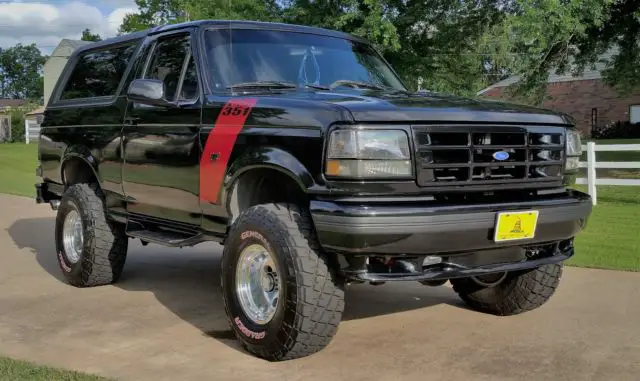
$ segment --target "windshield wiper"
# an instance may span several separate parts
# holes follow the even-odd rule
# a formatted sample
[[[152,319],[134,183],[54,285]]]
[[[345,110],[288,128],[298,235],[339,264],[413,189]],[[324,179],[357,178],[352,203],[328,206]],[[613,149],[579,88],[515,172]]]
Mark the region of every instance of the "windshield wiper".
[[[330,90],[330,87],[321,85],[318,85],[310,83],[304,83],[303,86],[315,89],[322,90]]]
[[[348,80],[337,80],[330,85],[329,88],[332,89],[336,87],[343,86],[352,86],[373,89],[380,90],[384,90],[384,87],[374,83],[362,81]]]
[[[235,84],[227,87],[229,89],[261,88],[282,89],[294,89],[300,87],[292,82],[278,81],[257,81],[255,82],[247,82]],[[330,90],[330,88],[326,86],[318,85],[310,83],[304,83],[299,86],[321,90]]]
[[[294,89],[298,87],[295,84],[287,82],[281,81],[258,81],[254,82],[246,82],[234,84],[226,88],[231,89],[258,88],[262,88],[285,89]]]

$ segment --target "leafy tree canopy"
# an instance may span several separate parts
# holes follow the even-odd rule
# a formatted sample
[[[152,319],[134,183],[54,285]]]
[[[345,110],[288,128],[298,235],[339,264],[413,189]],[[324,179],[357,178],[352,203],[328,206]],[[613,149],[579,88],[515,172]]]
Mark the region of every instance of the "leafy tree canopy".
[[[130,32],[158,25],[198,19],[239,19],[286,22],[336,29],[362,36],[373,42],[410,86],[416,88],[418,79],[422,78],[424,88],[470,96],[483,88],[511,75],[519,75],[521,79],[511,90],[532,103],[542,102],[547,76],[551,72],[579,74],[596,63],[604,53],[614,51],[604,72],[605,80],[623,93],[640,89],[640,0],[477,0],[471,1],[427,0],[136,0],[140,13],[126,16],[120,32]]]
[[[102,41],[102,39],[99,34],[92,34],[90,30],[91,29],[86,28],[88,29],[83,30],[81,38],[82,41],[88,41],[95,42]]]
[[[0,98],[39,100],[43,96],[44,88],[44,81],[42,75],[42,70],[45,60],[40,51],[35,44],[27,45],[18,44],[15,46],[4,50],[0,50]]]

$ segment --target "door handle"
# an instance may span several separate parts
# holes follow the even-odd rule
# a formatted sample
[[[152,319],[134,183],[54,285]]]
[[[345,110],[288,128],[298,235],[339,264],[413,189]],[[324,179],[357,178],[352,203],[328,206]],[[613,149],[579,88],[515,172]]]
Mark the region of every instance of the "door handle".
[[[131,124],[133,125],[138,124],[138,123],[140,119],[139,117],[126,117],[124,120],[125,124]]]

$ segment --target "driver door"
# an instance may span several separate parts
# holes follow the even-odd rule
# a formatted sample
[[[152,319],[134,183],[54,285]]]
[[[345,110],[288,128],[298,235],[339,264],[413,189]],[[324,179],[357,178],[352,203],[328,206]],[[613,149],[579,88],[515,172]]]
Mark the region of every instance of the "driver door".
[[[198,137],[201,124],[201,113],[202,99],[197,65],[192,53],[193,37],[191,32],[182,32],[159,35],[152,41],[144,65],[135,78],[158,79],[164,82],[166,100],[174,102],[176,106],[151,106],[129,100],[123,128],[124,161],[122,170],[123,188],[128,200],[127,210],[130,214],[199,226],[202,213],[199,201],[199,169],[200,147]]]

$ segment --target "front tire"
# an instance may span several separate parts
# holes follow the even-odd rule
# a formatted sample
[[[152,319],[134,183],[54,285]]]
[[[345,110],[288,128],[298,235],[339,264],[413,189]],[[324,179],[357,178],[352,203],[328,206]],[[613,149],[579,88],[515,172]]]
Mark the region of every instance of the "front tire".
[[[259,357],[272,361],[288,360],[308,356],[321,350],[328,345],[337,331],[344,307],[344,291],[342,282],[336,278],[316,239],[310,217],[297,206],[284,204],[268,204],[251,207],[241,213],[232,227],[224,247],[221,276],[222,290],[227,316],[237,338],[249,352]],[[247,281],[251,273],[250,269],[254,269],[252,281]],[[277,296],[272,295],[274,289],[278,289]]]
[[[125,263],[128,246],[128,240],[122,225],[107,220],[104,207],[104,203],[100,189],[96,184],[75,184],[68,187],[63,196],[57,212],[55,231],[56,253],[59,266],[67,281],[77,287],[89,287],[109,284],[117,281],[120,277]]]
[[[547,302],[555,292],[562,274],[563,264],[548,264],[529,270],[507,273],[503,280],[496,285],[489,286],[479,284],[470,278],[452,279],[451,282],[454,290],[468,306],[479,311],[502,316],[521,314],[538,308]]]

